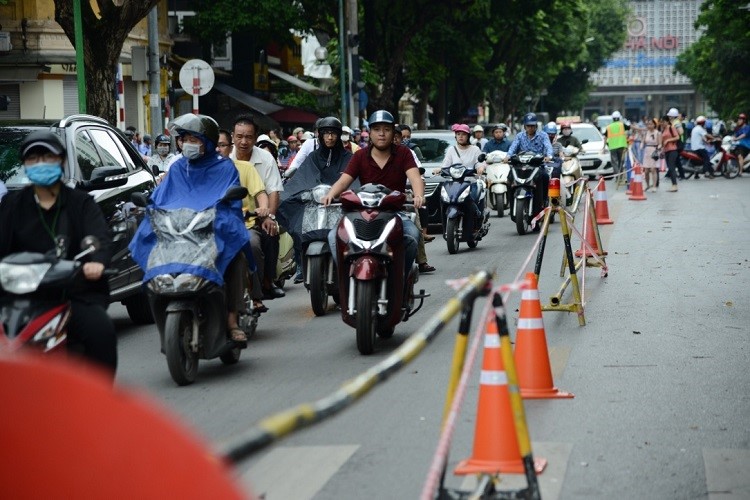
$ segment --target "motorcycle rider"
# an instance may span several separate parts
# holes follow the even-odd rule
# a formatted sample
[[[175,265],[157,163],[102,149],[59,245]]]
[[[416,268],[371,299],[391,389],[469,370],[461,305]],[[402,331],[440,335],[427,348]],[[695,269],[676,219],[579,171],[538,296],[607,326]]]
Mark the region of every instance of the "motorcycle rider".
[[[216,206],[215,235],[220,250],[215,261],[215,269],[193,267],[189,271],[216,283],[225,285],[227,309],[227,328],[230,338],[237,342],[246,342],[247,336],[238,326],[238,311],[242,308],[245,285],[243,277],[249,263],[254,268],[254,260],[250,251],[249,238],[243,219],[240,200],[216,205],[230,187],[240,185],[238,173],[232,161],[218,154],[215,150],[219,137],[219,125],[209,116],[189,113],[176,118],[170,125],[174,133],[182,138],[183,157],[173,163],[170,172],[153,192],[151,202],[155,209],[174,209],[187,208],[198,211]],[[185,263],[173,263],[153,269],[149,268],[149,256],[157,243],[148,214],[142,222],[129,246],[134,260],[144,271],[144,283],[159,274],[184,271]]]
[[[582,144],[580,140],[572,134],[572,127],[570,122],[565,121],[560,124],[560,134],[556,140],[561,143],[563,147],[572,146],[578,148],[579,150],[582,148]]]
[[[704,127],[706,121],[706,117],[701,115],[696,118],[694,127],[691,132],[691,147],[693,152],[699,156],[700,156],[703,161],[703,167],[702,172],[707,178],[711,179],[715,178],[712,163],[711,165],[709,154],[706,148],[706,145],[711,143],[713,138]],[[696,174],[695,179],[700,178]]]
[[[511,142],[506,138],[507,126],[504,124],[498,124],[493,126],[491,132],[493,137],[489,140],[487,142],[483,148],[483,153],[489,153],[495,151],[502,151],[507,152],[511,144]]]
[[[744,112],[738,115],[736,127],[733,134],[733,140],[738,142],[736,149],[737,154],[740,167],[739,175],[742,176],[743,170],[744,160],[750,152],[750,126],[747,121],[747,116]]]
[[[468,126],[464,124],[455,124],[450,128],[454,132],[457,144],[450,148],[446,149],[444,158],[440,168],[435,169],[432,173],[439,174],[441,169],[458,163],[462,164],[468,169],[476,169],[478,174],[484,173],[484,166],[476,166],[482,152],[479,147],[470,143],[470,131]]]
[[[401,144],[405,145],[414,152],[418,161],[420,162],[424,161],[424,157],[422,152],[420,148],[416,143],[411,140],[411,135],[412,131],[410,126],[403,124],[398,127],[400,131],[401,135]]]
[[[478,124],[473,127],[472,131],[471,144],[478,146],[482,150],[487,143],[488,139],[484,137],[484,129],[482,125]]]
[[[630,127],[621,120],[622,117],[620,111],[614,111],[612,114],[613,121],[606,127],[604,135],[607,141],[607,145],[610,150],[614,173],[619,174],[623,167],[624,154],[627,148],[627,139],[626,132]]]
[[[392,114],[385,110],[377,110],[369,118],[370,130],[368,146],[355,153],[339,180],[332,186],[329,192],[322,200],[324,205],[328,205],[350,186],[356,178],[362,185],[370,183],[381,184],[389,189],[405,192],[408,177],[414,194],[413,203],[417,211],[424,203],[424,185],[411,151],[406,146],[393,144],[395,121]],[[407,276],[415,260],[420,232],[410,219],[402,217],[405,245],[405,272]],[[336,228],[329,233],[329,244],[332,249],[336,248]]]
[[[258,127],[251,115],[241,115],[234,120],[233,135],[234,149],[232,153],[232,159],[248,161],[257,169],[264,184],[269,200],[269,214],[266,216],[274,222],[266,225],[267,231],[263,232],[264,259],[257,264],[264,266],[263,272],[259,273],[263,276],[262,283],[264,299],[269,300],[284,297],[285,293],[282,289],[274,285],[273,281],[275,277],[279,250],[279,234],[276,222],[276,214],[280,201],[280,196],[284,189],[277,163],[272,154],[260,148],[256,144],[258,133]]]
[[[353,154],[361,148],[351,140],[353,130],[347,126],[343,126],[342,129],[341,139],[344,147],[346,150]]]
[[[523,119],[524,132],[518,133],[515,138],[508,151],[509,158],[521,152],[531,152],[544,155],[544,161],[547,162],[551,161],[554,155],[552,145],[547,134],[544,133],[538,129],[538,120],[535,113],[527,113]],[[549,176],[544,168],[540,168],[538,180],[534,195],[534,203],[537,208],[541,209],[545,207],[546,203],[549,180]]]
[[[148,165],[152,168],[152,172],[157,176],[167,172],[168,168],[171,163],[174,156],[170,151],[171,147],[171,138],[165,134],[161,134],[156,137],[155,144],[155,152],[149,159]]]
[[[107,279],[103,279],[103,272],[112,257],[112,243],[107,223],[100,208],[88,193],[68,187],[62,182],[63,168],[68,153],[58,135],[46,130],[29,133],[20,145],[19,155],[30,185],[21,190],[12,192],[3,198],[0,207],[0,258],[22,251],[43,253],[62,248],[62,258],[72,260],[80,250],[78,245],[85,236],[93,235],[100,241],[100,248],[84,258],[82,268],[72,288],[65,292],[71,303],[71,315],[68,331],[68,348],[83,347],[83,356],[105,368],[113,378],[117,367],[117,343],[114,326],[106,311],[109,303],[109,288]]]

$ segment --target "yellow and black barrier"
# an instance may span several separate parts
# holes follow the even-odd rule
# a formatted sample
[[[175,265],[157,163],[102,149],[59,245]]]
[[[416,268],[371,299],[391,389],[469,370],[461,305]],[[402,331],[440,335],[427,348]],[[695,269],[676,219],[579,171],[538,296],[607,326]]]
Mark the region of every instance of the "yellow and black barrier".
[[[419,355],[425,348],[465,305],[473,303],[474,299],[485,291],[492,278],[492,273],[485,271],[478,271],[470,276],[457,292],[440,311],[433,316],[388,357],[353,379],[343,384],[337,391],[314,402],[301,404],[263,419],[249,429],[219,445],[220,455],[231,462],[238,462],[285,436],[293,432],[324,420],[342,411],[364,396],[378,384],[385,381]],[[451,382],[455,388],[454,378],[458,376],[453,372]]]

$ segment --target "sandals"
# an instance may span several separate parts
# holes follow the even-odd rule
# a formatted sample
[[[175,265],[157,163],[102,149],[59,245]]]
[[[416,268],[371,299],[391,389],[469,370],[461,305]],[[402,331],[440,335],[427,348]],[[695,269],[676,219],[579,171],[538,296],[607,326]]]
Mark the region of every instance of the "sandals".
[[[238,327],[234,327],[229,329],[230,337],[233,342],[243,343],[247,343],[247,335],[243,330]]]
[[[253,311],[259,313],[263,313],[268,312],[269,308],[262,303],[262,302],[258,301],[254,301],[253,306]]]
[[[424,263],[419,264],[418,268],[420,273],[428,273],[433,272],[437,269],[426,262]]]
[[[433,241],[436,237],[431,235],[425,234],[423,236],[425,243],[428,243]]]

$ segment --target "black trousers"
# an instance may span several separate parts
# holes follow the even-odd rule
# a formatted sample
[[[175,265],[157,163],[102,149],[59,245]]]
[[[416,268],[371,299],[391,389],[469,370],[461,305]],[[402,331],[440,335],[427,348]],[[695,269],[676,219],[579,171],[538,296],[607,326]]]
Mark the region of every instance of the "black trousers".
[[[117,353],[117,340],[114,326],[104,307],[99,304],[86,302],[73,299],[71,303],[71,317],[68,329],[68,347],[71,352],[82,353],[84,357],[111,372],[113,378],[116,371],[118,358]]]

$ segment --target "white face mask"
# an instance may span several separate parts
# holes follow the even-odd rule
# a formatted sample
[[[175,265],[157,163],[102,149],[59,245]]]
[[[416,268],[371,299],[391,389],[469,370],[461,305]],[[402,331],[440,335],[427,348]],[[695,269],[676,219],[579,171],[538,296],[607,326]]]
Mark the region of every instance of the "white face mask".
[[[196,160],[202,157],[204,155],[201,151],[201,145],[199,144],[190,143],[184,142],[182,149],[183,155],[190,160]]]
[[[158,146],[157,149],[158,154],[162,156],[166,156],[169,152],[169,146]]]
[[[562,135],[568,137],[566,136],[570,136],[572,134],[572,130],[568,129],[564,129],[566,130],[563,130]]]

